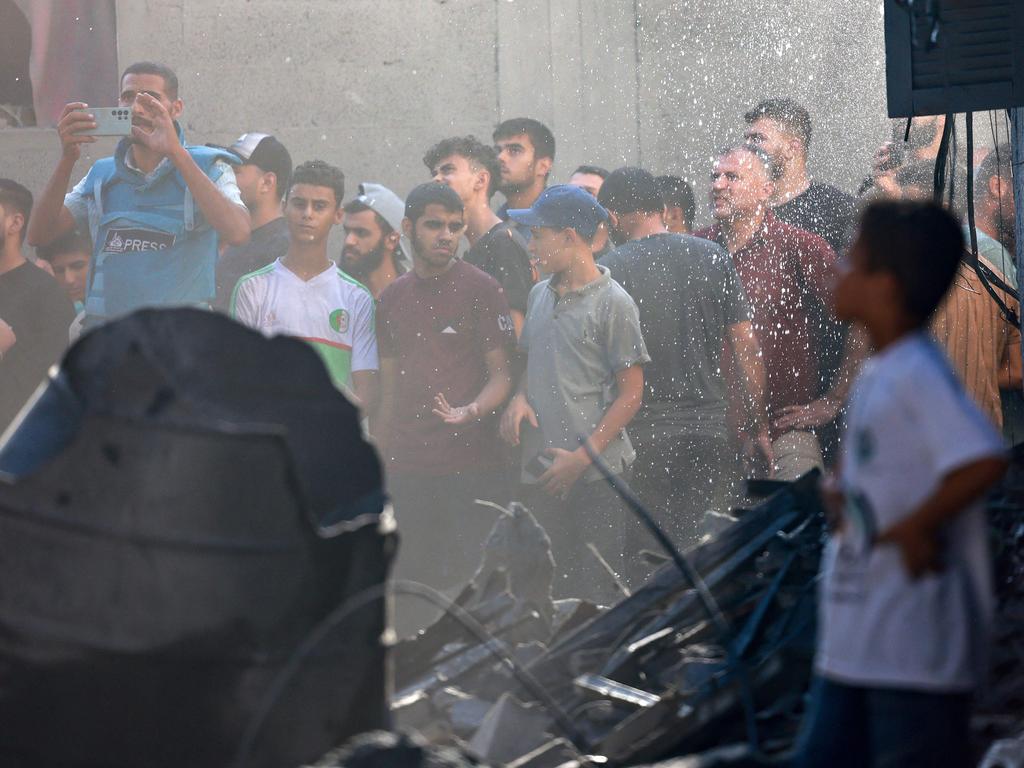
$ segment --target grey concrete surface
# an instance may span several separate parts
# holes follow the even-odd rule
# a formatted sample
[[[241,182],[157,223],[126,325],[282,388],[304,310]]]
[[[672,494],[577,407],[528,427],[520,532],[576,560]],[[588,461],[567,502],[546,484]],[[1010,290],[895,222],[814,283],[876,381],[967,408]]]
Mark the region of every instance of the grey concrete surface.
[[[165,61],[178,71],[186,105],[185,128],[192,142],[224,142],[249,129],[273,132],[287,144],[297,162],[316,157],[341,165],[350,181],[377,180],[403,194],[427,176],[420,159],[427,146],[446,135],[472,133],[486,139],[499,118],[534,115],[552,126],[559,144],[553,180],[562,180],[581,162],[609,166],[639,162],[658,172],[678,172],[697,181],[701,196],[714,148],[741,135],[743,109],[766,95],[792,95],[808,104],[816,123],[811,162],[817,175],[851,190],[866,170],[872,150],[886,135],[881,9],[879,0],[862,0],[840,5],[799,0],[753,3],[736,0],[118,0],[118,49],[121,66],[142,58]],[[0,172],[41,190],[58,155],[57,137],[45,128],[0,131]],[[75,175],[84,175],[89,163],[81,161]]]

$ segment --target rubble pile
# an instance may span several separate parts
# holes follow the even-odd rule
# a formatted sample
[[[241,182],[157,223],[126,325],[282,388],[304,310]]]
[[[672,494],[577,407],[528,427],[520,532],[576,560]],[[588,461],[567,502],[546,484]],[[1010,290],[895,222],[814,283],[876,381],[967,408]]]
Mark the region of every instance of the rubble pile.
[[[823,533],[813,474],[778,491],[754,509],[738,513],[738,520],[712,540],[687,553],[712,598],[708,605],[673,563],[664,564],[638,591],[607,609],[576,600],[551,600],[552,561],[546,537],[527,511],[518,506],[496,526],[477,577],[457,600],[515,657],[518,673],[495,656],[495,642],[481,643],[449,614],[414,639],[399,643],[393,656],[396,692],[392,702],[396,728],[417,730],[433,743],[460,745],[489,763],[537,768],[597,754],[613,764],[636,764],[700,751],[731,742],[748,742],[750,754],[775,754],[790,748],[803,710],[814,644],[814,588]],[[727,631],[712,618],[719,610]],[[538,684],[547,700],[534,694]]]
[[[816,473],[791,484],[777,484],[771,496],[750,510],[737,510],[736,521],[686,555],[712,596],[708,606],[673,562],[666,562],[640,589],[611,607],[551,598],[552,564],[547,537],[526,510],[516,505],[492,532],[479,573],[457,600],[495,639],[484,643],[450,614],[417,636],[398,644],[393,655],[396,693],[391,701],[395,728],[417,731],[432,744],[450,746],[491,765],[537,768],[576,764],[640,765],[664,761],[677,768],[778,764],[792,749],[805,707],[815,639],[815,590],[825,525],[816,490]],[[990,748],[1024,754],[1024,570],[1024,446],[1017,447],[1011,472],[989,502],[999,604],[992,683],[978,702],[974,731],[979,758]],[[715,610],[725,619],[726,631],[714,619]],[[499,657],[511,654],[516,670]]]
[[[991,543],[995,567],[995,583],[997,607],[989,686],[977,696],[973,724],[978,743],[983,746],[995,739],[1015,739],[1018,743],[1015,749],[1018,763],[1002,762],[998,765],[1024,764],[1024,443],[1015,447],[1011,468],[998,492],[989,501],[989,516],[992,534]]]

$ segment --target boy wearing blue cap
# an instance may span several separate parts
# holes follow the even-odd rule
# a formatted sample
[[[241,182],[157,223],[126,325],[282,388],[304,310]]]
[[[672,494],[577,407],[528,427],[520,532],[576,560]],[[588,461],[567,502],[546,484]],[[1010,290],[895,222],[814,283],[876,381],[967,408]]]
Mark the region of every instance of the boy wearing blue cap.
[[[606,268],[595,264],[593,252],[607,236],[608,213],[590,194],[576,187],[561,185],[548,188],[529,209],[509,210],[510,219],[531,228],[530,252],[550,278],[532,288],[519,346],[527,357],[526,372],[502,419],[501,434],[509,443],[522,446],[522,476],[526,501],[551,538],[562,594],[601,600],[612,596],[610,577],[586,546],[592,542],[614,569],[623,572],[623,533],[628,515],[613,489],[606,483],[580,443],[582,436],[617,474],[627,474],[636,455],[624,430],[640,408],[643,388],[643,365],[650,361],[640,330],[638,308],[623,288],[611,278]]]

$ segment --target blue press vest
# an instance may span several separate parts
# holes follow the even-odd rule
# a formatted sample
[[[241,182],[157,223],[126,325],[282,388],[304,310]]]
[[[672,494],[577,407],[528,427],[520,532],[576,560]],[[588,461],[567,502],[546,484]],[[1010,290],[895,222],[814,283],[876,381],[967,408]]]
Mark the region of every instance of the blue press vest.
[[[122,140],[114,156],[97,160],[86,177],[86,188],[93,190],[98,216],[94,255],[85,305],[87,315],[106,318],[122,315],[142,307],[200,304],[211,301],[215,293],[215,269],[218,252],[218,233],[203,219],[181,174],[169,163],[162,164],[150,180],[125,165],[125,156],[130,144]],[[237,164],[238,158],[224,150],[185,145],[196,164],[214,181],[222,171],[213,165],[219,159]]]

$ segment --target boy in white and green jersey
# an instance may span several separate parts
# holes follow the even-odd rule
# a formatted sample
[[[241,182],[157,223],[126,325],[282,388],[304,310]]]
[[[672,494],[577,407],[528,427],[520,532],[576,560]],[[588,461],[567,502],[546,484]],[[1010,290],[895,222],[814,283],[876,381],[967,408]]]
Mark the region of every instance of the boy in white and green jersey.
[[[376,398],[379,363],[374,324],[374,300],[368,289],[339,269],[327,255],[327,241],[332,227],[342,220],[343,175],[340,170],[319,161],[299,165],[294,172],[285,204],[285,214],[290,236],[288,252],[266,267],[242,277],[234,289],[229,311],[233,318],[267,335],[286,334],[306,340],[320,354],[335,384],[349,391],[365,410],[370,410]]]

